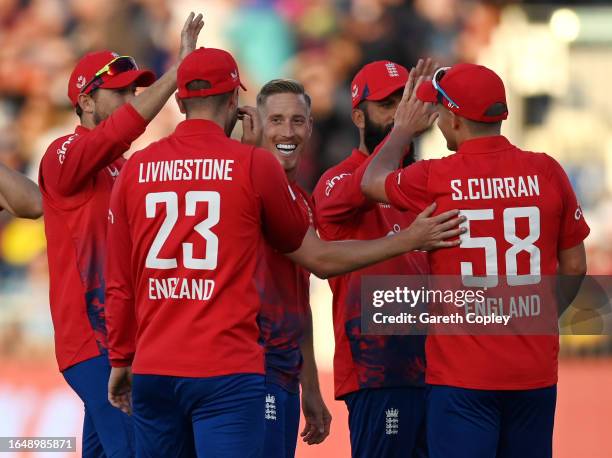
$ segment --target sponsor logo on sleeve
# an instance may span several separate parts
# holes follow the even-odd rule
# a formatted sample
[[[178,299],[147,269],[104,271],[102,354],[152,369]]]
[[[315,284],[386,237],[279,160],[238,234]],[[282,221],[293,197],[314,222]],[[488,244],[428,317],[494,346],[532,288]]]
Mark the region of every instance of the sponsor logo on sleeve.
[[[67,151],[67,149],[70,144],[78,135],[79,134],[74,134],[69,137],[62,143],[61,147],[57,149],[56,154],[57,154],[59,163],[63,165],[65,158]]]
[[[580,220],[583,215],[582,209],[579,207],[578,207],[575,212],[574,217],[576,221]]]
[[[348,173],[342,173],[342,174],[335,176],[332,178],[326,181],[326,185],[325,194],[327,196],[329,196],[332,190],[337,183],[338,182],[342,179],[347,176],[348,176],[352,175]]]

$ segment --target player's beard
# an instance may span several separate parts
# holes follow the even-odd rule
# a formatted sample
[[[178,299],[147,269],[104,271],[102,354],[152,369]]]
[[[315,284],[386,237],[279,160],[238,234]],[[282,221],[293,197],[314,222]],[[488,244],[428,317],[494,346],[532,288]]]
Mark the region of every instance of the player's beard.
[[[374,122],[370,119],[368,115],[367,110],[364,110],[364,142],[367,149],[370,154],[373,153],[376,148],[385,137],[389,134],[393,127],[393,123],[383,126]]]
[[[108,116],[95,110],[93,113],[93,119],[94,125],[98,126],[101,122],[105,120]]]

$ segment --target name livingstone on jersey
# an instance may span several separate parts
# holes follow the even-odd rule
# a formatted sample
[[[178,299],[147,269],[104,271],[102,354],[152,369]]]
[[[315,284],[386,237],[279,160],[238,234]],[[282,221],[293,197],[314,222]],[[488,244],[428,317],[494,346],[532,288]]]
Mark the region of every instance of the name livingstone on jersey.
[[[468,178],[467,180],[457,179],[450,180],[450,186],[453,191],[452,196],[452,200],[477,200],[498,199],[524,197],[540,196],[540,191],[538,177],[537,175],[528,175],[530,176],[482,178]]]
[[[230,159],[182,159],[145,162],[139,164],[139,174],[138,183],[177,181],[204,180],[215,180],[232,181],[232,176],[234,160]]]

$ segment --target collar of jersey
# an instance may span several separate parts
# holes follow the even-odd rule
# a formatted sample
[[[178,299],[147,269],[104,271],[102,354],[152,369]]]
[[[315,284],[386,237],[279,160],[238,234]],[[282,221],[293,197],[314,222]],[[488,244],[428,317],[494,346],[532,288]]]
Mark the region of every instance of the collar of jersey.
[[[175,130],[175,134],[180,136],[210,134],[216,134],[225,136],[225,132],[219,125],[212,121],[203,119],[189,119],[183,121],[178,124]]]
[[[458,153],[490,153],[509,149],[513,147],[511,143],[502,135],[494,136],[476,138],[465,141],[461,144],[457,152]]]
[[[357,148],[354,148],[350,157],[354,160],[358,162],[360,164],[365,161],[368,157],[366,154]]]

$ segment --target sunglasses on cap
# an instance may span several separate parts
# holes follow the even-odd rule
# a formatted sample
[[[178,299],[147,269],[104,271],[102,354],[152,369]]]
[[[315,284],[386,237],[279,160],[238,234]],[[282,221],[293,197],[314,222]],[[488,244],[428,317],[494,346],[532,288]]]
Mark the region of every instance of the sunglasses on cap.
[[[459,105],[451,99],[445,91],[441,87],[439,83],[442,78],[451,67],[440,67],[434,74],[432,80],[433,87],[437,90],[438,94],[439,102],[441,102],[441,95],[449,102],[449,107],[453,108],[453,107],[458,109]]]
[[[80,93],[86,93],[86,90],[91,87],[90,93],[91,92],[99,87],[103,84],[102,76],[106,75],[113,76],[125,72],[133,70],[138,70],[138,67],[133,57],[129,56],[118,56],[112,60],[99,70],[95,74],[89,82],[81,89]]]

